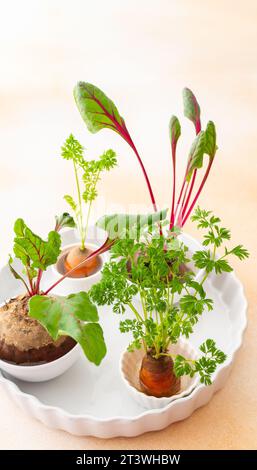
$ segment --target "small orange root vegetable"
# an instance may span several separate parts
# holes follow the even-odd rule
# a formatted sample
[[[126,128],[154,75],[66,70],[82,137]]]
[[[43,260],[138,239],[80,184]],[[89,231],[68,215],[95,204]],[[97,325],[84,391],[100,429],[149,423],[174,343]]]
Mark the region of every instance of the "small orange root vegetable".
[[[157,360],[152,356],[150,350],[143,358],[139,375],[140,383],[143,392],[149,395],[157,397],[168,397],[173,395],[179,392],[181,384],[181,381],[179,377],[176,377],[173,371],[173,361],[171,357],[165,356],[160,356]]]
[[[66,272],[74,268],[79,264],[85,260],[92,252],[92,250],[86,248],[83,250],[78,246],[74,246],[76,247],[71,248],[64,260],[64,267]],[[94,257],[90,259],[72,273],[70,277],[86,277],[91,275],[95,273],[99,269],[101,265],[101,261],[99,255],[98,257]]]

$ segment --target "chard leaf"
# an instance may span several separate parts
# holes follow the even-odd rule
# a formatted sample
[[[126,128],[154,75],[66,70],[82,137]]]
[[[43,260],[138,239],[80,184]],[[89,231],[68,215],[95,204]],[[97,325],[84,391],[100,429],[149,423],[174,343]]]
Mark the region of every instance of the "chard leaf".
[[[13,251],[16,257],[21,260],[22,264],[27,267],[30,265],[30,257],[28,254],[26,249],[19,243],[15,240],[19,240],[16,238],[15,237],[14,242]]]
[[[62,229],[62,228],[69,227],[73,228],[76,226],[75,222],[73,218],[69,213],[65,212],[59,216],[55,216],[56,224],[55,230],[58,231]]]
[[[86,124],[88,129],[91,133],[95,133],[104,128],[109,128],[119,133],[118,128],[123,126],[123,120],[118,111],[114,103],[98,88],[92,84],[80,81],[74,88],[74,98],[82,118]]]
[[[205,152],[212,160],[214,157],[217,149],[216,140],[216,131],[214,123],[211,121],[210,120],[207,124],[205,132]]]
[[[16,220],[14,224],[14,231],[17,237],[23,237],[26,226],[23,219],[20,218]]]
[[[187,181],[190,181],[193,171],[202,167],[203,165],[203,157],[206,151],[206,140],[205,133],[206,132],[203,131],[199,132],[194,141],[190,150],[189,159],[189,166],[187,174]]]
[[[127,231],[136,228],[137,231],[146,226],[150,228],[156,223],[163,221],[166,217],[167,213],[167,209],[165,209],[160,211],[148,214],[115,214],[102,216],[96,223],[97,227],[98,227],[108,232],[108,238],[111,240],[124,237]]]
[[[14,246],[13,250],[16,257],[20,259],[24,266],[44,270],[56,262],[60,252],[61,241],[60,236],[56,231],[49,232],[47,241],[42,240],[39,236],[33,233],[26,225],[23,219],[17,219],[14,226],[14,229],[16,236],[14,240]]]
[[[176,116],[172,116],[170,120],[169,126],[169,130],[171,143],[177,143],[178,140],[181,134],[181,128],[180,123],[177,117]]]
[[[188,88],[184,88],[182,94],[183,92],[184,113],[185,116],[194,123],[195,127],[200,120],[200,107],[195,96],[192,91]]]
[[[99,319],[96,307],[91,301],[86,291],[69,295],[66,297],[49,297],[40,295],[36,295],[31,298],[29,304],[29,315],[39,321],[42,325],[49,333],[53,340],[57,340],[62,335],[67,335],[71,337],[80,344],[87,359],[97,365],[100,364],[106,353],[106,347],[101,326],[97,323]]]

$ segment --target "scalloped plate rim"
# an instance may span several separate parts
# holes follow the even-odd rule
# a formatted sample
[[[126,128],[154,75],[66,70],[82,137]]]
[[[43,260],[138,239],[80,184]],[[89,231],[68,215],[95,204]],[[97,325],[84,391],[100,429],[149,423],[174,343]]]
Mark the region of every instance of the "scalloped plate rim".
[[[93,422],[104,424],[110,423],[111,424],[117,421],[128,422],[135,422],[149,415],[160,415],[164,414],[178,403],[184,402],[194,399],[199,391],[207,388],[202,384],[198,384],[192,392],[187,396],[176,399],[164,407],[159,409],[155,409],[147,410],[133,417],[128,416],[128,417],[117,415],[113,417],[101,418],[88,414],[75,414],[69,413],[62,408],[57,406],[46,405],[33,395],[28,393],[22,392],[17,385],[3,375],[0,370],[0,382],[3,386],[5,390],[9,391],[22,399],[33,402],[39,408],[47,412],[54,411],[71,420],[89,420]],[[244,332],[247,326],[247,309],[248,305],[244,289],[242,284],[233,272],[229,273],[225,275],[231,277],[241,291],[241,297],[243,300],[243,305],[241,309],[241,333],[239,339],[235,344],[231,357],[227,358],[223,365],[221,365],[214,375],[213,380],[213,385],[214,385],[222,371],[230,368],[234,361],[236,355],[242,344]],[[220,387],[218,387],[216,391],[212,385],[212,391],[210,399]],[[193,411],[199,407],[197,406]]]

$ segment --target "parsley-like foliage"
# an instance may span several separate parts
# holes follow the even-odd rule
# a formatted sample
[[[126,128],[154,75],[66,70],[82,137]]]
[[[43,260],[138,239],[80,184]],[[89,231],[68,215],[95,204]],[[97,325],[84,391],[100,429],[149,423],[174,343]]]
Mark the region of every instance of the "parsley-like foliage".
[[[246,259],[249,255],[248,251],[241,245],[238,245],[231,249],[224,247],[224,252],[222,256],[216,256],[216,250],[222,246],[226,241],[230,240],[231,236],[230,230],[220,226],[221,219],[213,215],[211,211],[203,210],[197,207],[192,218],[193,221],[197,222],[198,229],[203,229],[207,232],[204,235],[203,245],[207,247],[211,247],[212,249],[198,251],[192,256],[196,267],[202,269],[206,269],[206,278],[211,271],[215,271],[216,274],[220,274],[223,272],[231,272],[233,269],[229,263],[227,258],[232,254],[242,260]]]
[[[96,160],[86,160],[84,157],[84,149],[77,139],[71,134],[66,140],[61,149],[61,154],[64,159],[72,161],[74,170],[77,194],[77,201],[70,195],[65,194],[64,198],[74,213],[77,226],[80,235],[81,249],[85,249],[85,244],[92,205],[92,202],[96,199],[98,194],[97,189],[97,185],[104,171],[110,171],[117,163],[116,155],[114,151],[110,149],[106,151]],[[85,222],[84,224],[84,214],[82,205],[83,201],[87,206]],[[81,184],[83,184],[83,189],[81,189]]]
[[[111,250],[111,260],[103,268],[101,281],[91,288],[90,295],[93,301],[99,305],[112,305],[114,313],[123,314],[128,310],[133,313],[133,317],[123,319],[120,323],[120,332],[125,333],[131,332],[132,340],[128,348],[129,352],[142,347],[157,359],[161,356],[169,354],[170,345],[176,343],[181,336],[188,338],[203,313],[213,309],[213,300],[207,297],[204,287],[205,282],[211,272],[228,272],[232,270],[227,259],[229,255],[234,255],[241,259],[248,257],[248,252],[240,245],[230,250],[225,247],[223,256],[217,257],[216,249],[221,247],[224,242],[230,239],[230,231],[220,226],[220,220],[209,212],[197,208],[192,219],[198,222],[198,227],[207,231],[204,237],[204,248],[191,255],[185,245],[180,242],[177,231],[169,231],[160,237],[158,224],[150,230],[148,226],[140,238],[123,237],[115,242]],[[217,348],[213,340],[209,339],[199,347],[202,354],[196,361],[189,360],[181,356],[176,357],[174,363],[174,371],[178,376],[188,374],[192,376],[198,372],[201,382],[207,384],[211,383],[211,375],[226,358],[225,354]],[[205,274],[201,282],[197,282],[195,276],[196,269],[205,269]],[[187,267],[189,261],[195,265],[195,269],[191,270]],[[175,295],[178,294],[179,301],[175,301]],[[165,220],[161,226],[165,228]]]

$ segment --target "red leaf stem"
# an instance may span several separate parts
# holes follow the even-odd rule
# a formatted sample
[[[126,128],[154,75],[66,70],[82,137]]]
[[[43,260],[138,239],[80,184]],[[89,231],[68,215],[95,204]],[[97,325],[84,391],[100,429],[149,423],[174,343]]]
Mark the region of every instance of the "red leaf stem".
[[[102,246],[97,249],[81,262],[73,268],[67,272],[45,291],[43,295],[46,295],[54,288],[60,283],[68,276],[73,273],[73,272],[84,264],[88,260],[109,250],[114,243],[116,241],[107,239]]]
[[[183,219],[183,225],[184,225],[193,209],[195,204],[197,201],[198,197],[199,197],[201,192],[208,177],[212,164],[214,160],[215,159],[211,158],[209,159],[209,163],[202,181],[196,194],[186,214]]]

